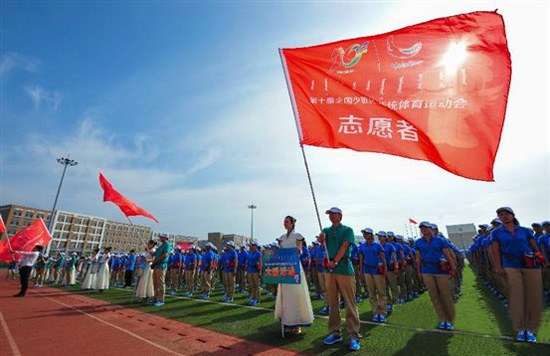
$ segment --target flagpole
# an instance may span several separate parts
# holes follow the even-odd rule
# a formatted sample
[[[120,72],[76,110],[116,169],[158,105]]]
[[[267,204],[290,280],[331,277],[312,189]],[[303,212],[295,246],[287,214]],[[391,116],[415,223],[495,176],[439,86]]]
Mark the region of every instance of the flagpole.
[[[305,167],[312,196],[316,213],[317,218],[320,231],[322,231],[322,226],[316,198],[312,182],[311,176],[307,159],[302,141],[302,133],[300,128],[299,119],[299,115],[297,110],[297,106],[295,100],[294,94],[291,89],[292,84],[290,83],[290,79],[288,74],[288,70],[285,59],[283,54],[282,49],[279,49],[280,56],[287,87],[291,101],[291,107],[292,105],[298,136],[299,142]]]

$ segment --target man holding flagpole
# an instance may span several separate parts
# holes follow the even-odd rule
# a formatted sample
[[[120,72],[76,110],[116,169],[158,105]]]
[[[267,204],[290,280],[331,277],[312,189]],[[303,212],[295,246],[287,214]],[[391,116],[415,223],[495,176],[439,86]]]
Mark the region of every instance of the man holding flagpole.
[[[326,211],[332,224],[330,227],[324,228],[318,239],[320,243],[325,244],[327,252],[326,288],[329,301],[329,331],[330,335],[324,340],[324,344],[331,345],[342,341],[341,321],[339,305],[339,300],[340,296],[343,298],[346,309],[346,321],[348,334],[352,338],[349,346],[350,350],[355,351],[360,349],[359,335],[360,324],[358,311],[355,298],[355,274],[351,259],[351,245],[355,243],[355,239],[353,231],[351,228],[341,224],[342,216],[342,210],[336,207],[334,207]]]
[[[168,234],[159,234],[160,245],[156,251],[155,258],[151,266],[153,270],[154,298],[153,305],[158,307],[164,305],[165,291],[165,284],[166,272],[168,265],[168,261],[171,250],[171,245],[168,241]]]

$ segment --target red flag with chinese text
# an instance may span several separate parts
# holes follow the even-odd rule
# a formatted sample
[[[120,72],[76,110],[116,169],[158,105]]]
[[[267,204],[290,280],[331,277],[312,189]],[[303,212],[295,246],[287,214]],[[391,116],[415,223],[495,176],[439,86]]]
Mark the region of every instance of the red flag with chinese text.
[[[111,183],[103,176],[102,171],[99,174],[100,185],[104,191],[104,195],[103,202],[109,201],[114,203],[118,206],[125,216],[144,216],[153,220],[158,223],[158,221],[155,217],[132,201],[124,196],[114,189]]]
[[[493,181],[493,167],[503,127],[511,74],[511,62],[506,39],[503,18],[495,12],[474,12],[430,21],[384,34],[341,41],[304,48],[284,49],[280,51],[296,119],[301,143],[307,145],[384,153],[431,162],[454,174],[472,179]]]
[[[0,254],[0,261],[8,262],[14,258],[18,260],[23,256],[12,252],[15,251],[32,251],[37,244],[44,247],[49,243],[52,238],[41,217],[27,227],[11,237],[8,241],[5,242],[3,250]]]

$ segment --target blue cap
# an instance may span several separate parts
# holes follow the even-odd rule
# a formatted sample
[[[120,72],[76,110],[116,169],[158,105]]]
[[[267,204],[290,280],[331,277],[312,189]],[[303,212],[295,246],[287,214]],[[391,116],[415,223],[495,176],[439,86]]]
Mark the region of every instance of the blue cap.
[[[159,239],[168,239],[168,235],[163,233],[159,233],[158,236]]]
[[[235,245],[233,241],[229,241],[226,243],[226,247],[227,246],[235,247]]]
[[[537,226],[542,227],[542,224],[537,222],[533,222],[531,226]]]
[[[489,225],[487,224],[482,224],[477,226],[480,228],[485,227],[483,228],[489,229]]]
[[[388,237],[394,237],[395,235],[393,231],[387,231],[386,233]]]
[[[428,221],[422,221],[424,222],[420,222],[419,227],[425,227],[432,228],[431,222],[430,224]]]
[[[506,211],[510,213],[515,215],[514,210],[513,212],[512,208],[508,207],[500,207],[502,208],[498,208],[496,211],[497,214],[502,211]]]
[[[403,236],[401,235],[396,235],[396,238],[400,240],[403,240]]]
[[[502,224],[502,221],[498,218],[494,218],[491,222],[490,224]]]
[[[259,246],[258,242],[257,241],[253,241],[249,244],[252,246]]]
[[[326,214],[335,213],[342,214],[342,210],[336,207],[333,207],[331,208],[325,212]]]
[[[438,229],[438,226],[435,224],[431,224],[431,228],[434,229]]]
[[[373,234],[373,229],[366,227],[368,228],[366,228],[360,231],[363,233],[368,233]]]
[[[543,225],[541,226],[550,225],[550,221],[543,221],[542,224]]]
[[[385,231],[379,231],[376,235],[385,237],[386,236],[387,236]]]

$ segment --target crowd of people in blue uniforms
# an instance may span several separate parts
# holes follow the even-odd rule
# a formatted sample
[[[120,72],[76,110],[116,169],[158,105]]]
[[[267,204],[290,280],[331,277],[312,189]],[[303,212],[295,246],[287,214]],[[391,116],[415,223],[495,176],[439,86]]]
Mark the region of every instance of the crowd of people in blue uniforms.
[[[419,224],[421,238],[406,238],[391,231],[375,231],[368,227],[361,230],[362,238],[356,237],[356,243],[351,246],[351,259],[355,272],[355,302],[360,303],[367,298],[373,309],[372,322],[384,323],[397,306],[414,300],[427,290],[439,320],[438,328],[446,330],[454,330],[454,305],[461,294],[462,276],[466,258],[475,272],[491,292],[509,308],[511,318],[519,341],[535,342],[542,311],[542,294],[550,303],[550,221],[532,224],[531,229],[521,227],[511,208],[504,207],[497,210],[497,217],[488,225],[479,225],[479,230],[468,250],[463,252],[439,231],[437,225],[424,221]],[[260,294],[269,295],[275,300],[278,286],[262,283],[262,257],[267,250],[279,248],[277,243],[260,246],[257,242],[237,247],[230,240],[221,251],[209,243],[203,248],[192,246],[184,252],[178,245],[170,251],[165,278],[168,294],[209,299],[216,286],[221,285],[225,296],[222,302],[232,303],[236,293],[246,293],[251,307],[260,304]],[[37,287],[45,281],[72,285],[77,276],[81,281],[92,266],[88,257],[79,257],[74,253],[66,258],[63,252],[55,258],[41,255],[34,272]],[[309,246],[304,243],[300,257],[313,300],[324,300],[324,306],[317,312],[322,315],[329,314],[325,281],[328,270],[325,245],[313,240]],[[144,255],[131,252],[127,254],[113,254],[109,260],[110,284],[116,287],[130,287],[135,285],[145,269],[150,266]],[[342,299],[339,307],[346,308]],[[537,296],[539,285],[541,293]],[[73,269],[75,278],[71,277]]]

